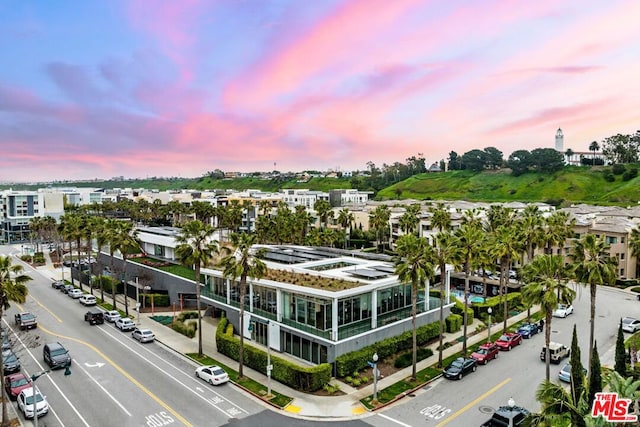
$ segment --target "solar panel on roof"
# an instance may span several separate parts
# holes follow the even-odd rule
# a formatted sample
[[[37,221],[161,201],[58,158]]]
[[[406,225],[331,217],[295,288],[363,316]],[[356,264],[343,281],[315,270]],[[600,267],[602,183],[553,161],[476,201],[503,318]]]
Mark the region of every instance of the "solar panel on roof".
[[[378,271],[370,269],[354,269],[356,270],[351,270],[345,271],[353,275],[364,277],[368,279],[376,279],[388,276],[388,273],[380,271]]]
[[[378,265],[380,266],[374,266],[373,269],[384,272],[389,273],[395,273],[395,268],[392,266],[382,265]]]

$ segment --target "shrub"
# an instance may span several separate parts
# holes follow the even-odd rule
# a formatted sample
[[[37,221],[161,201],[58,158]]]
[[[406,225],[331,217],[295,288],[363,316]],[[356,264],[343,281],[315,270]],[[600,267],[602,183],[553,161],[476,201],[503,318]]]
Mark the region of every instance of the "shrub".
[[[335,385],[328,383],[324,385],[323,388],[328,394],[333,394],[339,391],[340,391],[340,389],[339,385]]]
[[[630,169],[624,172],[622,176],[622,180],[625,181],[629,181],[637,177],[638,175],[638,169],[636,168],[630,168]]]
[[[612,166],[612,173],[615,175],[620,175],[624,173],[625,171],[625,166],[626,165],[617,163]]]
[[[451,314],[445,318],[445,324],[446,332],[450,333],[459,331],[462,327],[463,322],[463,318],[462,316],[458,314],[453,313]]]
[[[451,312],[455,314],[461,315],[461,319],[463,317],[464,309],[464,304],[460,301],[456,299],[455,301],[455,305],[451,308]],[[469,325],[473,323],[474,313],[473,308],[468,306],[467,311],[467,325]]]
[[[395,367],[400,369],[405,368],[412,365],[413,361],[412,351],[401,354],[397,357],[394,363]],[[429,357],[433,355],[433,351],[430,348],[422,347],[417,349],[417,361],[420,361]]]
[[[615,177],[612,173],[608,172],[607,171],[604,175],[604,179],[608,182],[613,182],[615,181]]]
[[[353,379],[352,384],[354,387],[358,387],[362,384],[361,383],[360,379],[356,378],[357,379]]]
[[[197,319],[198,317],[198,312],[196,311],[186,311],[181,313],[177,316],[177,320],[182,321],[184,322],[185,320],[192,319]]]
[[[175,320],[171,325],[172,329],[190,338],[192,338],[195,336],[197,328],[197,322],[191,322],[185,323],[179,320]]]
[[[273,367],[271,375],[274,379],[297,390],[312,392],[322,389],[331,379],[331,365],[324,363],[314,366],[301,366],[281,358],[276,355],[271,355],[271,363]],[[233,325],[229,323],[228,318],[221,318],[216,331],[216,343],[218,351],[234,360],[238,360],[240,341],[233,334]],[[244,345],[244,364],[249,367],[266,375],[267,352],[249,345]]]

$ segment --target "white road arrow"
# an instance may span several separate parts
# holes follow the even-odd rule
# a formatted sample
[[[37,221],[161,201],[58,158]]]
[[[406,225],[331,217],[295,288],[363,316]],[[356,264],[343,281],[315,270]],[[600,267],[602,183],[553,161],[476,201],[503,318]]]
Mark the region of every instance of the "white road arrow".
[[[99,368],[105,365],[105,363],[97,362],[94,364],[90,364],[85,362],[84,365],[89,368],[99,367],[97,368]]]

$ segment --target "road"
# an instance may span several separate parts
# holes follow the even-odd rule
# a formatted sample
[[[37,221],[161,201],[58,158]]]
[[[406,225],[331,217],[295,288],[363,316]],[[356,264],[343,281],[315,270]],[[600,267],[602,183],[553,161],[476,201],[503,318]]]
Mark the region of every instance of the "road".
[[[383,427],[392,425],[415,426],[436,426],[467,427],[479,425],[490,417],[496,407],[507,404],[508,398],[513,398],[517,404],[533,411],[539,410],[539,405],[535,399],[535,389],[545,378],[545,364],[539,360],[539,354],[544,342],[544,334],[537,334],[509,352],[501,352],[499,358],[484,366],[479,366],[476,372],[466,376],[460,381],[452,381],[441,378],[417,392],[411,397],[407,397],[373,417],[366,420],[373,425]],[[600,288],[597,295],[595,334],[602,364],[613,366],[615,342],[620,317],[637,314],[639,309],[637,300],[615,289]],[[573,327],[576,323],[583,364],[588,368],[589,310],[589,291],[583,288],[574,302],[575,313],[566,318],[553,318],[551,340],[570,346]],[[551,379],[557,382],[557,374],[567,358],[560,365],[551,365]]]

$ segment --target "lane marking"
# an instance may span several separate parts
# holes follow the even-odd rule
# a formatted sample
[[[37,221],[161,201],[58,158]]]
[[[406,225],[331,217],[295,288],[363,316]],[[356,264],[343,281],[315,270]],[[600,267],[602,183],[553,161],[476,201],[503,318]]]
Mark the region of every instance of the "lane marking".
[[[44,332],[56,337],[73,341],[80,344],[88,347],[104,358],[104,360],[141,390],[169,412],[173,414],[177,419],[187,426],[192,427],[192,424],[188,422],[185,418],[163,401],[146,387],[113,361],[96,347],[89,343],[76,338],[54,333],[45,328],[41,327]]]
[[[476,404],[483,399],[490,395],[494,393],[500,388],[507,384],[512,378],[506,378],[506,379],[478,397],[474,400],[466,405],[462,408],[454,413],[449,417],[445,420],[435,426],[440,427],[445,425],[455,418],[468,410],[468,409]]]
[[[249,412],[218,392],[210,388],[206,389],[215,395],[215,400],[212,400],[214,407],[223,413],[228,416],[230,414],[230,410],[226,410],[215,405],[223,402],[227,402],[246,414],[249,414]],[[158,364],[151,363],[148,358],[143,357],[143,355],[130,347],[120,337],[124,335],[119,332],[113,334],[106,330],[109,328],[99,327],[98,329],[124,346],[130,351],[149,363],[154,367],[158,368]],[[160,356],[144,346],[141,346],[143,350],[149,353],[149,355],[154,357],[190,380],[195,381],[200,384],[202,380],[197,380],[192,376],[187,374],[164,359]],[[196,392],[199,386],[196,386],[196,390],[179,380],[164,369],[159,369],[159,372],[178,383],[187,390],[195,395],[199,398],[209,403],[206,397],[200,395]],[[235,413],[231,415],[236,415]]]
[[[76,363],[76,365],[75,366],[80,368],[97,386],[101,388],[106,395],[113,400],[130,418],[132,415],[112,394],[108,392],[102,384],[101,384],[91,375],[89,373],[84,367],[74,359]]]
[[[380,413],[377,415],[404,427],[412,427],[411,425],[407,424],[404,423],[398,420],[392,418],[381,413]]]
[[[28,298],[29,297],[35,301],[39,306],[47,312],[53,317],[60,323],[63,323],[62,319],[55,314],[51,311],[44,305],[38,300],[36,298],[29,294]],[[19,304],[15,304],[20,310],[21,311],[25,311],[23,307]]]

